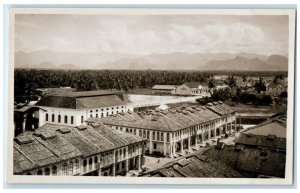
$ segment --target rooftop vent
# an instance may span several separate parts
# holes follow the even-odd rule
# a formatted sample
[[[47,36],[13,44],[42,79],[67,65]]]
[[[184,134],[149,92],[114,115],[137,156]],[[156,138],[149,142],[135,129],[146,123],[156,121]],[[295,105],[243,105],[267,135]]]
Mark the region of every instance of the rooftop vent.
[[[178,165],[182,166],[181,167],[185,166],[189,164],[189,161],[186,159],[182,159],[178,161]]]
[[[158,117],[157,116],[153,116],[151,120],[152,121],[157,121],[158,119]]]
[[[40,136],[43,140],[47,140],[55,138],[57,135],[53,132],[42,132],[40,135]]]
[[[82,125],[75,127],[79,130],[83,130],[87,129],[87,126],[85,125]]]
[[[95,127],[99,126],[99,123],[93,123],[91,124],[94,128]]]
[[[213,102],[214,105],[218,105],[220,103],[216,102]]]
[[[34,140],[32,136],[28,135],[23,135],[25,136],[20,136],[15,138],[15,140],[19,145],[32,143]]]
[[[182,111],[183,114],[186,115],[188,114],[188,111]]]
[[[204,107],[200,107],[204,110],[208,109],[207,108],[203,106]]]
[[[70,129],[63,127],[64,128],[59,128],[58,131],[63,134],[70,133],[71,132]]]
[[[222,101],[218,101],[219,104],[223,104],[223,102]]]
[[[162,114],[167,115],[168,113],[168,111],[166,110],[162,112]]]
[[[207,106],[213,106],[213,104],[211,103],[207,103]]]
[[[177,113],[181,113],[181,110],[177,109],[176,111]]]

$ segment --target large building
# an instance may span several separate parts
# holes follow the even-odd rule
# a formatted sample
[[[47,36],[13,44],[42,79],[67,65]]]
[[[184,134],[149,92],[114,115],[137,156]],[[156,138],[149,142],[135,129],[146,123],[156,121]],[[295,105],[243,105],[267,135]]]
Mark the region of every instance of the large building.
[[[152,88],[153,93],[158,94],[175,94],[176,92],[176,90],[177,86],[175,85],[154,85]]]
[[[239,172],[245,177],[285,177],[286,149],[286,114],[282,113],[277,115],[258,125],[241,132],[236,140],[235,145],[230,146],[220,143],[214,148],[212,148],[202,154],[206,156],[223,162]]]
[[[205,96],[209,96],[210,94],[210,92],[207,83],[200,83],[194,82],[191,82],[187,83],[182,84],[184,85],[177,86],[175,95],[194,95]]]
[[[35,106],[40,108],[39,113],[39,127],[47,123],[69,126],[75,126],[83,124],[86,119],[90,117],[105,117],[109,115],[121,113],[126,112],[134,109],[130,109],[126,106],[126,102],[122,93],[101,90],[99,91],[70,92],[51,94],[47,95],[35,104]]]
[[[86,121],[89,123],[95,123],[100,122],[112,128],[126,133],[130,133],[147,139],[146,152],[150,154],[157,154],[165,156],[174,157],[185,154],[199,148],[201,143],[219,137],[225,133],[230,134],[234,129],[233,125],[236,121],[235,111],[221,101],[212,103],[207,106],[195,106],[182,109],[182,108],[173,109],[162,111],[151,111],[136,113],[131,112],[118,114],[99,119],[97,118],[90,118]]]
[[[145,140],[137,136],[126,133],[122,133],[112,129],[102,124],[81,125],[76,127],[55,125],[53,124],[46,124],[34,131],[27,131],[14,138],[13,148],[14,158],[13,170],[15,175],[51,175],[55,176],[78,175],[108,176],[125,175],[131,170],[139,170],[144,163],[143,154]]]

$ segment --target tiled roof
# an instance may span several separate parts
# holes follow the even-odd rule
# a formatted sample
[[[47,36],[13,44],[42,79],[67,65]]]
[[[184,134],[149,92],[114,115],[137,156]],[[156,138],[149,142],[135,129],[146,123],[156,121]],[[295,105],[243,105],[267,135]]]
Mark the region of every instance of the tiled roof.
[[[158,131],[164,131],[162,132],[171,131],[175,131],[179,130],[200,124],[204,122],[210,121],[219,118],[217,114],[204,107],[200,107],[196,108],[189,108],[185,110],[174,110],[176,109],[161,111],[154,111],[150,113],[139,113],[139,115],[136,113],[130,113],[132,114],[127,113],[123,114],[124,115],[119,114],[99,119],[88,119],[87,122],[101,122],[107,125],[113,125],[127,127],[136,128],[140,128]]]
[[[221,149],[215,148],[214,147],[209,149],[202,154],[212,159],[218,160],[228,165],[234,169],[240,172],[245,177],[257,177],[258,174],[268,175],[269,176],[284,177],[285,173],[285,166],[286,156],[284,151],[278,151],[266,150],[258,148],[249,148],[245,147],[241,149],[237,148],[237,146],[229,146],[225,145],[225,147]],[[266,152],[266,154],[262,154],[262,152]]]
[[[104,91],[100,90],[102,91],[94,91],[76,92],[72,92],[60,93],[48,95],[44,97],[39,101],[36,104],[36,106],[45,106],[49,107],[66,108],[74,109],[91,108],[95,108],[113,106],[123,105],[125,104],[124,99],[122,96],[122,94],[104,90]]]
[[[48,138],[43,138],[41,133],[35,133],[34,136],[32,131],[31,133],[27,132],[26,135],[19,136],[15,139],[14,146],[14,173],[17,173],[42,166],[45,166],[52,163],[60,162],[64,160],[81,156],[81,152],[72,145],[59,136],[56,136]],[[33,139],[29,141],[27,140],[23,140],[25,138],[29,138]],[[18,140],[19,137],[21,140]]]
[[[279,123],[276,121],[269,123],[257,126],[256,126],[245,131],[242,133],[248,134],[259,135],[266,136],[271,135],[275,135],[277,137],[282,138],[286,138],[286,127],[284,127]]]
[[[46,124],[39,128],[34,132],[29,132],[23,133],[15,139],[14,146],[14,173],[19,173],[24,172],[29,169],[35,169],[33,168],[44,166],[80,156],[84,156],[84,157],[129,145],[134,143],[143,141],[142,138],[129,134],[114,130],[102,124],[95,124],[79,127],[70,127],[51,124]]]
[[[200,83],[194,82],[188,82],[183,84],[187,86],[190,88],[199,88],[197,87],[201,84]]]
[[[171,90],[176,89],[176,85],[155,85],[151,88],[153,89],[160,90]]]
[[[175,160],[155,170],[142,174],[142,176],[149,177],[218,177],[222,178],[231,177],[242,177],[239,173],[229,166],[225,164],[220,161],[212,159],[207,159],[209,158],[198,153],[190,155]]]
[[[208,103],[206,107],[212,111],[220,115],[224,115],[229,114],[235,112],[235,110],[231,108],[227,105],[220,101],[216,102],[210,103]]]

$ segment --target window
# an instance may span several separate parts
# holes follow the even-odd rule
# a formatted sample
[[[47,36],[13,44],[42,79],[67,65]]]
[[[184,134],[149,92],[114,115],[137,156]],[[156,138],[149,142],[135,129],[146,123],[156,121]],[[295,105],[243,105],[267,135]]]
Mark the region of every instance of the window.
[[[142,137],[142,132],[143,131],[139,130],[139,136]]]
[[[42,170],[38,170],[37,175],[43,175],[43,171]]]
[[[61,115],[58,115],[58,123],[62,122],[61,121]]]
[[[69,175],[72,175],[73,173],[73,164],[72,160],[69,164]]]
[[[155,140],[155,132],[153,132],[152,136],[152,140]]]
[[[115,107],[118,109],[119,109],[119,107]]]
[[[67,165],[68,167],[67,163],[64,163],[62,167],[62,175],[65,176],[67,175],[67,170],[68,169]]]
[[[103,113],[101,113],[101,117],[103,117]]]
[[[97,164],[98,163],[98,159],[97,155],[94,159],[94,163]]]
[[[109,110],[109,108],[106,109]]]
[[[52,114],[52,122],[56,121],[55,120],[55,116],[56,115]]]
[[[57,175],[57,166],[53,166],[52,169],[52,175],[55,176]]]
[[[50,175],[50,169],[47,167],[45,170],[45,175]]]
[[[159,139],[159,132],[157,132],[157,142]]]
[[[122,165],[122,169],[126,168],[125,167],[125,162],[123,160]]]
[[[134,135],[136,135],[136,129],[134,129]]]
[[[111,109],[114,110],[113,106]]]
[[[98,112],[98,109],[95,111]]]
[[[48,121],[48,113],[46,113],[46,121]]]
[[[64,118],[64,123],[68,123],[68,118],[66,114]]]
[[[78,173],[79,171],[79,160],[77,158],[75,161],[75,165],[74,170],[75,168],[75,173]]]
[[[147,139],[149,139],[150,133],[151,132],[147,131]]]
[[[108,111],[106,115],[108,116],[109,115]]]
[[[90,113],[93,113],[92,109],[91,111],[90,109]]]
[[[161,141],[164,141],[164,133],[161,133]]]
[[[124,108],[124,106],[121,107]]]
[[[156,143],[153,143],[153,149],[156,149],[157,147]]]
[[[81,116],[81,122],[82,124],[84,120],[84,116]]]
[[[84,160],[83,164],[84,168],[83,167],[84,171],[86,171],[87,161],[88,160]]]
[[[96,118],[98,118],[98,114],[96,114]]]
[[[126,149],[124,147],[123,152],[123,158],[127,157],[126,156]]]
[[[90,114],[91,119],[92,118],[92,114]]]
[[[71,124],[74,124],[74,118],[75,117],[71,116]]]
[[[170,142],[170,135],[171,134],[167,133],[167,142]]]
[[[104,109],[101,109],[101,111],[104,111]]]

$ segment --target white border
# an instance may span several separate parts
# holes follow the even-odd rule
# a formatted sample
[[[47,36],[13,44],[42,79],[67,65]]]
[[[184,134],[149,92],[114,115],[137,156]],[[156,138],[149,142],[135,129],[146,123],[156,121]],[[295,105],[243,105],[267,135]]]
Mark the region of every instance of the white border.
[[[65,177],[61,176],[22,176],[12,175],[13,167],[13,153],[12,149],[13,143],[13,129],[11,129],[13,124],[13,97],[9,97],[8,120],[9,129],[8,130],[8,140],[7,181],[9,183],[32,183],[45,184],[49,183],[60,184],[140,184],[229,184],[233,185],[240,184],[253,184],[276,185],[288,185],[292,183],[293,165],[293,132],[294,100],[294,76],[295,24],[295,10],[291,9],[139,9],[117,8],[110,9],[104,8],[50,8],[40,8],[36,9],[28,8],[12,8],[10,14],[10,34],[9,38],[10,42],[9,53],[10,53],[9,62],[9,88],[13,88],[14,50],[14,15],[19,14],[91,14],[99,15],[103,14],[118,15],[122,14],[127,15],[137,15],[141,14],[154,15],[195,15],[193,14],[211,15],[289,15],[289,56],[288,91],[289,95],[288,100],[287,135],[286,179],[262,179],[228,178],[152,178],[143,177],[139,178],[129,177],[111,177],[69,176]],[[9,96],[13,96],[13,89],[9,89]]]

